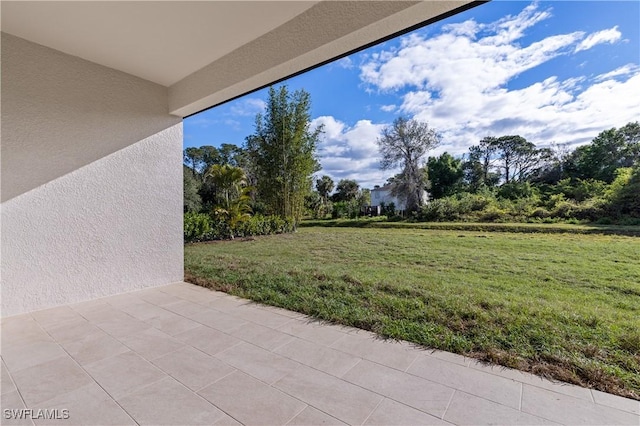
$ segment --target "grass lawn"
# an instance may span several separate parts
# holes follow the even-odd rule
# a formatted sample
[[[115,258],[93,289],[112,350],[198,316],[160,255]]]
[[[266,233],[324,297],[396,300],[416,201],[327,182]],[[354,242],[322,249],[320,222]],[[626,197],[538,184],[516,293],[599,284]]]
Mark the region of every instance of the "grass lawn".
[[[461,230],[351,228],[307,227],[295,233],[237,241],[194,244],[185,246],[185,272],[186,280],[260,302],[298,311],[321,319],[374,331],[385,337],[396,338],[489,361],[553,378],[633,398],[640,399],[640,238],[614,235],[496,233]]]

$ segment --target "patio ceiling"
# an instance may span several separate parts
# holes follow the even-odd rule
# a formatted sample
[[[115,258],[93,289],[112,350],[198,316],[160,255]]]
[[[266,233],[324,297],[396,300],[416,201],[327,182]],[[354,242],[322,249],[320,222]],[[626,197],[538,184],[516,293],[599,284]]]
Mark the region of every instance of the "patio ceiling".
[[[306,1],[210,1],[70,2],[47,1],[39,2],[2,1],[2,31],[57,50],[169,87],[169,112],[183,117],[226,101],[348,53],[368,44],[421,24],[464,9],[479,3],[466,1]]]

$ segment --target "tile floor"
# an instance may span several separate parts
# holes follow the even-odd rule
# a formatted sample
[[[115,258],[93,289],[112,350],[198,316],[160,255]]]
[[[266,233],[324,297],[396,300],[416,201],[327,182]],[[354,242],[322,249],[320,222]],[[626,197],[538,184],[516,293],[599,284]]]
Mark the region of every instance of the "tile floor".
[[[313,322],[298,313],[263,306],[183,282],[170,285],[2,319],[1,382],[2,424],[191,425],[236,424],[301,425],[338,424],[396,425],[477,424],[603,424],[640,425],[640,402],[574,386],[553,383],[518,371],[484,365],[453,354],[419,349],[407,343],[383,341],[368,332]],[[45,415],[63,417],[68,419],[47,420]],[[8,418],[20,414],[28,419]]]

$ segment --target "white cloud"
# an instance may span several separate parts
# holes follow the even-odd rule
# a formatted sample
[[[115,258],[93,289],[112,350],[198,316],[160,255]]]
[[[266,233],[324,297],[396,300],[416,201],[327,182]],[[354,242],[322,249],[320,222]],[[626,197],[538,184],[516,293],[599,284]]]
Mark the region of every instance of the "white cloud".
[[[353,62],[350,57],[343,57],[334,63],[340,67],[347,69],[352,69],[354,66]]]
[[[640,67],[636,64],[630,63],[616,69],[607,73],[602,74],[596,77],[594,81],[602,81],[614,78],[614,77],[627,76],[635,74],[640,71]]]
[[[193,126],[196,126],[202,128],[208,128],[209,126],[217,124],[219,121],[217,120],[208,118],[201,116],[199,117],[195,116],[184,120],[187,121],[188,119],[189,124]]]
[[[460,155],[484,136],[517,133],[538,144],[587,142],[602,130],[637,120],[640,106],[632,94],[640,93],[640,68],[636,63],[596,76],[575,76],[564,80],[548,74],[544,80],[516,89],[508,88],[515,78],[557,57],[573,55],[580,45],[585,50],[599,43],[614,42],[622,36],[616,27],[585,36],[581,31],[552,35],[524,46],[519,44],[529,28],[551,17],[551,9],[541,10],[535,2],[516,16],[508,16],[490,24],[483,24],[470,20],[462,23],[443,26],[442,32],[428,38],[415,33],[403,38],[399,47],[370,55],[360,69],[361,80],[371,89],[399,94],[402,99],[401,111],[428,123],[443,135],[443,144],[435,154],[445,150]]]
[[[615,26],[612,28],[593,33],[588,36],[577,45],[574,52],[577,52],[590,49],[596,45],[604,43],[608,43],[611,44],[619,41],[622,35],[617,26]]]
[[[394,104],[391,104],[387,105],[383,105],[379,108],[383,111],[386,112],[393,112],[398,107]]]
[[[257,98],[247,98],[238,101],[230,107],[230,114],[240,116],[254,116],[258,113],[263,112],[266,106],[266,104],[264,100]]]
[[[318,172],[318,176],[325,174],[331,176],[336,183],[341,179],[355,179],[363,187],[371,188],[375,185],[384,183],[390,172],[380,170],[378,162],[378,149],[376,141],[379,137],[384,124],[375,124],[368,120],[361,120],[351,127],[331,116],[323,116],[313,119],[310,126],[313,130],[320,124],[324,125],[324,132],[320,139],[318,149],[322,170]]]

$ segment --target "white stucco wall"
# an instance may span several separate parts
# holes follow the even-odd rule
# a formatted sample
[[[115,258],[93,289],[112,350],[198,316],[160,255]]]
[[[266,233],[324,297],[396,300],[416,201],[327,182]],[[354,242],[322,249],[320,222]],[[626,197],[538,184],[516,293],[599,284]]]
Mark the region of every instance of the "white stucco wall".
[[[167,91],[165,87],[10,36],[2,34],[2,47],[1,243],[2,317],[6,316],[182,280],[183,276],[182,206],[182,119],[168,114]]]

